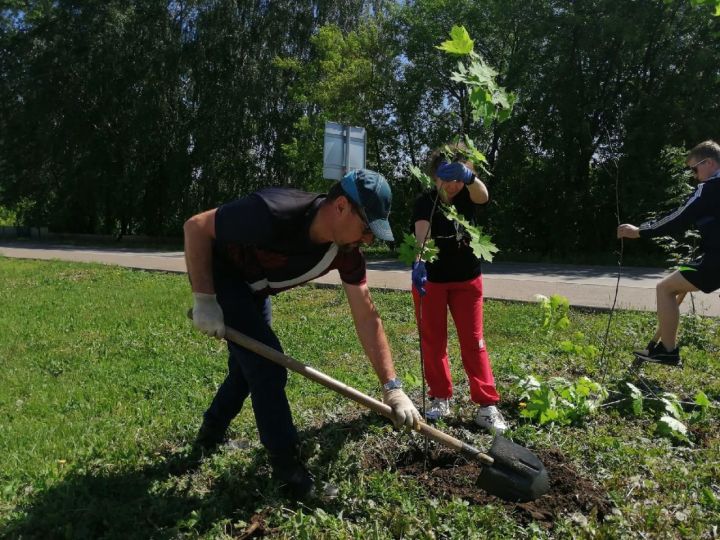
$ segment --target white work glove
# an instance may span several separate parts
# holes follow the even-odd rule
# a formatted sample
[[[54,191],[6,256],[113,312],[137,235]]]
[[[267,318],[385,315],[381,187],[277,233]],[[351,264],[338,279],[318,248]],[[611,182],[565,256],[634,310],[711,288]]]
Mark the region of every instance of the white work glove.
[[[395,388],[390,390],[383,390],[383,402],[391,407],[393,412],[393,422],[396,428],[406,427],[407,429],[416,428],[421,420],[420,414],[406,394],[399,388]]]
[[[225,328],[223,312],[221,307],[218,303],[215,294],[193,293],[194,301],[194,305],[192,311],[194,327],[202,332],[212,337],[224,338],[225,333]]]

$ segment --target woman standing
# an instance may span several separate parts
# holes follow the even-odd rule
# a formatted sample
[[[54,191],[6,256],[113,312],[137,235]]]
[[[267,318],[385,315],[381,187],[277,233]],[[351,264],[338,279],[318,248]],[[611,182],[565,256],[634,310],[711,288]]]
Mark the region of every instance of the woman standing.
[[[471,400],[479,406],[474,421],[483,428],[502,434],[508,427],[496,405],[499,399],[483,335],[483,307],[481,261],[474,253],[470,245],[470,235],[461,224],[444,216],[440,206],[441,202],[455,207],[458,213],[474,225],[477,207],[489,200],[487,187],[475,174],[472,163],[455,159],[449,162],[440,150],[436,150],[429,159],[429,172],[436,185],[436,189],[422,195],[416,200],[413,215],[413,229],[418,243],[422,243],[429,234],[439,251],[436,261],[426,263],[420,259],[413,264],[412,279],[416,318],[420,331],[425,375],[429,388],[430,405],[424,416],[430,421],[451,415],[451,400],[453,392],[447,348],[447,312],[449,308],[457,330],[464,369],[468,377]]]

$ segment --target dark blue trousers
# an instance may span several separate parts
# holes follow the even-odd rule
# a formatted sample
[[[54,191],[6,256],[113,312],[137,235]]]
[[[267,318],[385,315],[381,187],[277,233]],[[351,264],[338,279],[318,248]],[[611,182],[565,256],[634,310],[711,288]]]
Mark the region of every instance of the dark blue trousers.
[[[229,341],[228,374],[218,390],[210,406],[205,413],[205,422],[220,429],[226,429],[232,420],[240,411],[246,398],[250,396],[261,443],[265,446],[269,453],[277,455],[291,452],[298,442],[298,438],[285,391],[287,376],[287,369]],[[257,298],[244,281],[215,275],[215,285],[218,301],[223,310],[225,324],[281,352],[282,348],[277,337],[271,327],[271,303],[269,297]]]

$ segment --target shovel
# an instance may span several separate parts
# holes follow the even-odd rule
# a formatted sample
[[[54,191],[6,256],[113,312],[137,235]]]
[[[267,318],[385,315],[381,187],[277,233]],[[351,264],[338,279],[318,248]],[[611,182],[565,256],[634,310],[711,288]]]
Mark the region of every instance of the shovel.
[[[508,501],[523,502],[535,500],[549,491],[549,479],[545,467],[536,455],[527,449],[499,435],[495,437],[488,454],[483,453],[478,449],[421,421],[416,430],[426,437],[434,441],[459,452],[467,458],[481,463],[482,467],[476,484],[486,492]],[[225,339],[226,339],[336,392],[375,412],[392,420],[392,411],[391,407],[272,348],[231,328],[225,326]],[[192,309],[187,314],[192,319]]]

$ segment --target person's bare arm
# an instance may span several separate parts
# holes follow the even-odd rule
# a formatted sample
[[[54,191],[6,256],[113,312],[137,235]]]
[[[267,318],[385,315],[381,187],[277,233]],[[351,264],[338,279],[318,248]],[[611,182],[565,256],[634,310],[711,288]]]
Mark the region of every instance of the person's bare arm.
[[[343,284],[346,293],[359,339],[382,385],[396,378],[396,374],[389,346],[380,317],[371,299],[369,290],[366,284],[358,285]],[[400,387],[389,388],[383,387],[383,401],[390,406],[393,412],[393,422],[397,428],[404,427],[408,429],[413,427],[417,428],[421,419],[420,415],[410,399]]]
[[[186,265],[193,292],[209,294],[214,294],[215,292],[212,274],[212,243],[215,238],[215,220],[216,208],[193,216],[184,223],[185,255]]]
[[[489,193],[487,188],[485,184],[476,176],[473,182],[467,184],[467,188],[469,192],[471,201],[476,204],[486,204],[489,200]]]
[[[186,265],[192,288],[194,303],[192,312],[194,326],[201,331],[211,336],[222,338],[225,333],[224,317],[222,309],[217,300],[214,287],[212,265],[212,243],[215,236],[215,208],[194,216],[185,222],[184,228]]]
[[[617,229],[617,238],[621,238],[636,239],[640,237],[639,228],[631,224],[620,224]]]
[[[380,317],[371,298],[370,292],[366,284],[358,285],[343,284],[349,304],[357,334],[362,346],[376,373],[382,385],[396,376],[390,349]]]
[[[425,241],[427,235],[430,228],[430,222],[426,220],[419,220],[415,222],[414,231],[415,236],[417,244],[420,245]]]

